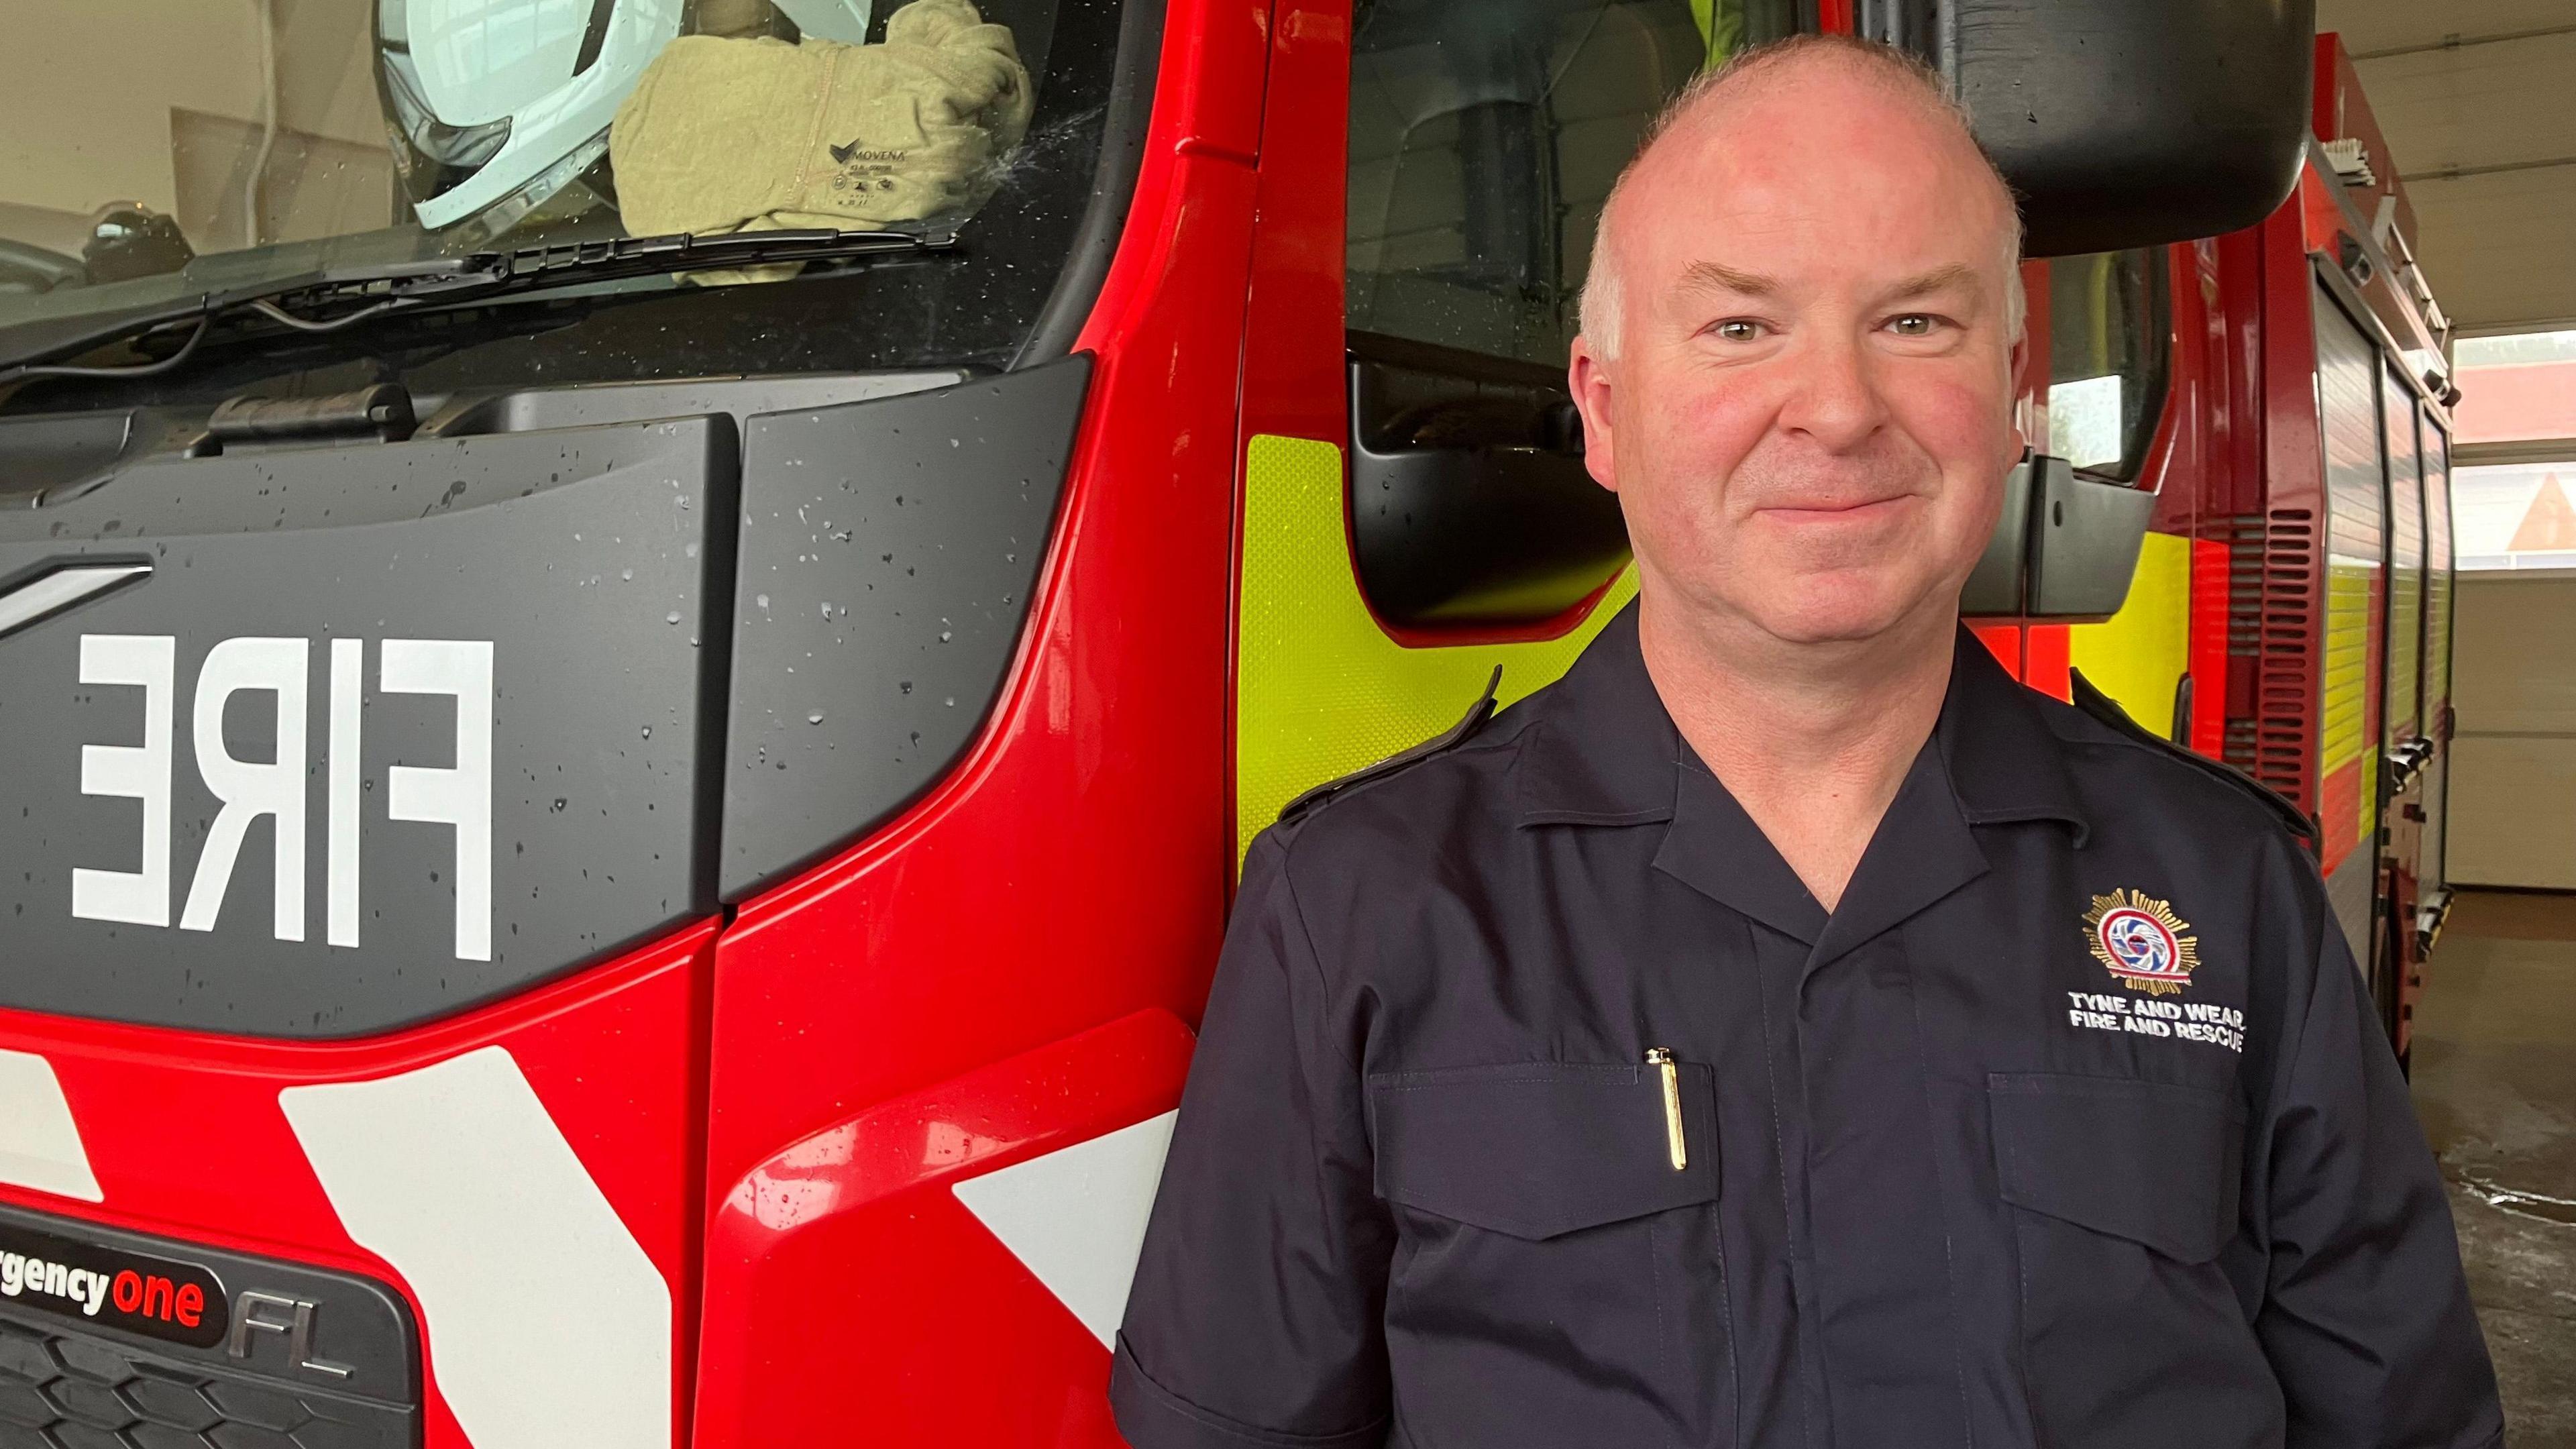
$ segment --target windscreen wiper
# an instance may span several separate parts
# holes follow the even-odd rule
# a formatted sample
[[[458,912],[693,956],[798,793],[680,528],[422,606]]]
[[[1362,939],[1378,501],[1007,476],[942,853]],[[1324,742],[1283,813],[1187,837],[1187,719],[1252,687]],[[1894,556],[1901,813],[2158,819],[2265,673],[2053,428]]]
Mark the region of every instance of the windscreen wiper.
[[[136,378],[172,371],[185,363],[218,320],[253,315],[297,332],[333,332],[387,315],[607,280],[692,271],[839,261],[950,250],[955,234],[817,229],[767,231],[708,236],[686,234],[612,238],[355,268],[327,269],[112,312],[66,317],[58,325],[22,324],[42,331],[14,349],[0,350],[0,385],[37,377]],[[156,359],[123,365],[75,366],[58,361],[119,341],[137,343],[159,336],[178,336],[178,349]]]

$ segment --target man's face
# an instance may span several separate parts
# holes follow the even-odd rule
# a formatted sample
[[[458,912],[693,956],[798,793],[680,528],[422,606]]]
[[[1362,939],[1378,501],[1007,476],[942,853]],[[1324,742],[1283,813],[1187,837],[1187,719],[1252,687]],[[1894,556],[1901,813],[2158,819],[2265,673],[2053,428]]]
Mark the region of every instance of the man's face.
[[[1659,143],[1623,191],[1618,221],[1624,321],[1615,360],[1577,341],[1572,375],[1595,479],[1618,491],[1646,584],[1705,621],[1744,623],[1791,644],[1866,639],[1950,609],[1997,521],[2003,476],[2023,446],[2010,417],[2021,344],[2007,323],[2012,215],[1965,139],[1914,99],[1846,63],[1807,63],[1689,116]]]

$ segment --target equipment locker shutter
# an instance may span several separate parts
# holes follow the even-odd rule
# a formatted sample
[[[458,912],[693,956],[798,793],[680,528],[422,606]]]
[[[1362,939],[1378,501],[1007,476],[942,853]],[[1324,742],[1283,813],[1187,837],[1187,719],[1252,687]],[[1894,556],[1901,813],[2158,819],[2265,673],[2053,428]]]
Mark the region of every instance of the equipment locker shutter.
[[[2325,619],[2321,647],[2317,792],[2321,857],[2330,899],[2358,964],[2373,962],[2380,716],[2383,650],[2385,486],[2378,391],[2381,371],[2377,350],[2321,285],[2314,294],[2317,378],[2325,473]]]
[[[2416,400],[2405,380],[2391,371],[2382,384],[2390,509],[2388,517],[2388,579],[2386,707],[2383,746],[2391,749],[2424,733],[2421,690],[2425,548],[2425,515],[2416,424]]]

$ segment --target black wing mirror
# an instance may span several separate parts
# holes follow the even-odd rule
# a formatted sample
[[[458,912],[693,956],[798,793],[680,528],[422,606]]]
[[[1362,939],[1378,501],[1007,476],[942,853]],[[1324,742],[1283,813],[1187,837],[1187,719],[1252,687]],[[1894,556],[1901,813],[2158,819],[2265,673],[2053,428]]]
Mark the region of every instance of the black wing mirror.
[[[1863,33],[1911,46],[1942,65],[1972,116],[1976,134],[2022,199],[2030,256],[2052,256],[2125,249],[2218,235],[2257,223],[2288,197],[2298,175],[2309,128],[2315,28],[2313,0],[1859,0]]]

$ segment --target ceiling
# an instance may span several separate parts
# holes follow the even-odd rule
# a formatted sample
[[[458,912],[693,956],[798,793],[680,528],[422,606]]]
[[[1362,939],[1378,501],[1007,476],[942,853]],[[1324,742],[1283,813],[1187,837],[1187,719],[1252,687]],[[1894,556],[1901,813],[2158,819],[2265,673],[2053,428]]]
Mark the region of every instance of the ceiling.
[[[2567,0],[2317,0],[2317,28],[2342,34],[2418,219],[2418,260],[2438,300],[2462,333],[2526,330],[2553,325],[2576,326],[2576,107],[2567,103],[2576,81],[2576,7]]]

